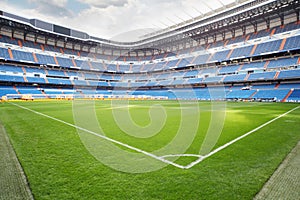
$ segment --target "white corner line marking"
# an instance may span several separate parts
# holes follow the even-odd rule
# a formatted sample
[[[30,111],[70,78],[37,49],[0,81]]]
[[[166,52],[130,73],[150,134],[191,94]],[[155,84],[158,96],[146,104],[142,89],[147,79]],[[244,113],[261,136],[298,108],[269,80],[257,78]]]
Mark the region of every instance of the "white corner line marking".
[[[300,106],[298,106],[288,111],[265,123],[250,131],[223,145],[214,150],[207,154],[201,157],[197,160],[195,162],[188,164],[190,165],[185,166],[187,169],[190,168],[199,163],[203,160],[211,156],[224,149],[240,140],[257,131],[262,128],[279,119],[294,111],[299,108],[300,108]]]
[[[121,142],[110,138],[106,136],[97,134],[97,133],[64,121],[36,111],[20,105],[13,103],[9,103],[23,109],[45,117],[64,124],[91,134],[114,143],[125,147],[148,156],[160,161],[174,166],[181,169],[189,169],[203,161],[205,159],[211,156],[224,149],[240,140],[257,131],[262,128],[279,119],[294,111],[299,108],[300,108],[300,106],[298,106],[292,109],[261,125],[252,130],[221,146],[207,154],[203,156],[202,155],[190,154],[182,154],[170,155],[158,156],[137,148]],[[199,158],[195,161],[185,166],[181,165],[165,159],[163,158],[170,157],[178,157],[176,156],[194,157],[198,157]]]
[[[178,168],[184,169],[184,166],[178,164],[155,155],[145,151],[129,145],[113,139],[106,136],[97,134],[97,133],[81,127],[75,125],[64,121],[39,112],[23,106],[13,103],[9,103],[25,110],[32,112],[36,114],[53,120],[64,124],[69,126],[80,130],[91,134],[106,140],[119,145],[127,148],[132,150],[143,154],[165,163],[168,164],[170,164]]]

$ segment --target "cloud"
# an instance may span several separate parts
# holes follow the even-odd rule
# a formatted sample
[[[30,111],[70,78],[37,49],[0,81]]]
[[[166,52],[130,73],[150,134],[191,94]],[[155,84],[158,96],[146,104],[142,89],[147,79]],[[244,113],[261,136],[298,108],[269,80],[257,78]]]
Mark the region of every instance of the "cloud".
[[[46,4],[58,7],[63,7],[67,5],[68,1],[69,0],[26,0],[30,3],[45,4],[46,2]]]
[[[67,7],[68,0],[28,0],[28,2],[34,5],[36,11],[42,14],[50,16],[59,17],[63,17],[67,18],[69,17],[73,17],[74,15],[71,10],[70,11]]]
[[[65,8],[56,6],[52,6],[46,3],[42,5],[37,8],[37,10],[41,13],[51,16],[58,17],[73,17],[74,15],[71,11]]]
[[[165,28],[167,27],[191,18],[191,15],[196,16],[200,14],[193,10],[194,13],[188,12],[188,8],[197,5],[199,0],[172,0],[174,1],[166,0],[119,0],[112,2],[113,1],[85,0],[77,0],[81,2],[90,2],[90,7],[78,13],[76,20],[69,20],[68,24],[78,28],[78,22],[82,22],[83,18],[85,22],[81,24],[79,29],[84,31],[91,35],[102,38],[111,38],[119,40],[127,40],[125,39],[137,40],[139,35],[144,35],[152,31],[157,31],[157,29]],[[117,1],[121,5],[122,5],[122,1],[124,6],[114,6]],[[186,10],[189,14],[185,14],[182,10]],[[108,7],[103,8],[103,4]]]
[[[77,30],[81,30],[93,36],[107,39],[116,37],[121,40],[126,40],[130,38],[134,41],[134,35],[143,35],[149,32],[164,28],[190,19],[209,11],[206,5],[201,2],[205,0],[117,0],[26,0],[27,4],[13,3],[17,1],[0,0],[0,6],[2,10],[16,14],[28,18],[35,18]],[[221,6],[220,2],[216,0],[206,0],[207,5],[217,7]],[[227,4],[235,0],[222,0],[222,3]],[[128,33],[123,38],[118,36],[123,33]]]
[[[107,8],[111,6],[114,7],[122,7],[126,5],[127,3],[128,5],[128,0],[76,0],[82,3],[88,4],[89,5],[93,7],[102,8]]]

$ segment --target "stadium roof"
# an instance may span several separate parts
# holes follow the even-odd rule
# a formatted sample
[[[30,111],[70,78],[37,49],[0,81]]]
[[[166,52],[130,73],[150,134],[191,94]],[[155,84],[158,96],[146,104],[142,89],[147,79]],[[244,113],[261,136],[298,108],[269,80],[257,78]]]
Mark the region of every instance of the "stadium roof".
[[[233,38],[236,30],[241,31],[244,35],[248,26],[252,26],[255,32],[259,23],[264,23],[266,27],[270,26],[270,20],[279,19],[283,25],[284,21],[284,15],[288,15],[292,13],[298,15],[299,7],[299,0],[239,0],[215,10],[213,10],[199,17],[193,18],[179,24],[169,27],[159,32],[155,32],[151,29],[152,33],[143,38],[139,38],[139,40],[134,42],[129,41],[123,42],[118,42],[115,38],[109,39],[104,39],[100,36],[95,37],[90,35],[90,30],[79,31],[69,28],[69,24],[66,26],[56,25],[60,23],[55,22],[55,24],[45,22],[42,18],[30,19],[19,16],[19,13],[11,14],[5,10],[0,12],[0,16],[1,22],[0,27],[4,28],[12,29],[12,38],[15,32],[23,33],[24,39],[28,35],[36,40],[39,36],[45,39],[46,44],[49,39],[55,42],[60,41],[65,44],[87,46],[89,48],[96,47],[102,49],[110,49],[132,51],[140,50],[147,51],[156,51],[156,49],[167,48],[171,48],[193,43],[208,42],[208,38],[216,41],[218,35],[219,39],[224,39],[227,33],[231,34]],[[132,34],[139,31],[128,31],[129,34],[125,35],[125,40]],[[79,19],[83,25],[87,20]]]
[[[220,11],[234,5],[248,0],[212,0],[208,1],[204,0],[171,0],[115,0],[35,0],[27,0],[26,4],[23,0],[5,0],[0,2],[0,6],[3,11],[13,13],[26,18],[34,18],[63,26],[67,25],[73,29],[80,30],[96,37],[127,42],[141,39],[140,36],[146,36],[167,31],[195,20],[199,20],[199,17],[204,17],[208,14],[214,14],[216,10]],[[129,32],[128,35],[123,33]]]

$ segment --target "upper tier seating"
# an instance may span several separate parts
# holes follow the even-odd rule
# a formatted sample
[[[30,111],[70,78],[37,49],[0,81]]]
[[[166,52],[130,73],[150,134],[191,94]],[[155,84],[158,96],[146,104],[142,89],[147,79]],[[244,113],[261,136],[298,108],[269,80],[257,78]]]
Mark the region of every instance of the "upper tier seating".
[[[265,63],[266,62],[255,62],[251,63],[247,63],[243,65],[241,69],[242,71],[255,70],[260,69],[264,69]]]
[[[219,71],[219,74],[225,74],[234,73],[238,72],[238,71],[240,67],[239,65],[234,65],[232,66],[226,66],[222,67]]]
[[[69,67],[74,67],[74,65],[71,59],[69,58],[56,57],[56,59],[59,65],[64,67],[71,68]]]
[[[7,43],[7,44],[11,44],[18,45],[18,40],[16,39],[10,38],[7,36],[1,36],[0,38],[0,42]]]
[[[55,61],[53,56],[41,54],[36,54],[37,59],[39,64],[43,64],[47,65],[48,64],[53,65],[57,65]]]
[[[267,68],[278,68],[292,66],[298,65],[297,64],[299,58],[297,57],[293,57],[295,58],[286,58],[275,60],[271,60],[268,65]]]
[[[300,78],[300,69],[296,69],[298,70],[289,70],[281,71],[278,77],[278,79],[282,79],[295,78]]]
[[[5,48],[1,48],[0,46],[0,58],[7,59],[5,60],[10,60],[10,56],[7,49]]]
[[[12,50],[12,52],[14,60],[21,61],[26,61],[35,62],[34,57],[33,59],[33,54],[29,52],[20,51],[16,50]]]
[[[292,50],[299,49],[300,47],[300,36],[295,36],[293,37],[287,38],[283,50],[287,51],[288,50]]]
[[[7,72],[18,73],[22,73],[23,75],[23,72],[22,67],[18,66],[8,65],[0,65],[0,71]]]
[[[251,45],[252,46],[248,46],[239,48],[235,48],[232,53],[230,57],[230,58],[234,58],[247,57],[249,56],[252,50],[253,46]]]
[[[228,60],[228,57],[230,50],[225,50],[223,51],[219,51],[215,52],[213,56],[211,57],[210,62],[219,62],[223,61]]]
[[[298,23],[289,23],[291,24],[287,24],[282,27],[277,27],[275,32],[276,34],[281,33],[282,33],[293,30],[298,29],[300,28],[300,24]]]
[[[249,40],[255,39],[263,37],[270,36],[270,35],[272,31],[273,30],[269,31],[271,30],[260,30],[262,31],[258,31],[257,33],[250,34],[248,41]]]
[[[272,41],[258,44],[254,53],[254,55],[260,55],[264,53],[274,52],[275,51],[279,51],[280,46],[282,42],[282,40],[274,40],[276,41]]]
[[[29,83],[34,83],[45,84],[46,82],[44,78],[36,77],[28,77],[26,78]]]
[[[0,81],[2,81],[14,83],[23,83],[25,82],[23,77],[21,76],[17,76],[5,75],[1,75],[0,73]]]
[[[223,81],[224,83],[231,82],[243,82],[245,79],[247,74],[240,74],[236,75],[230,75],[226,76],[224,80]]]
[[[254,73],[250,74],[250,75],[248,79],[249,81],[260,80],[269,80],[274,79],[276,72],[266,72],[262,73]]]
[[[199,55],[193,62],[192,64],[198,65],[203,64],[205,64],[210,56],[210,54],[202,54],[204,55]]]

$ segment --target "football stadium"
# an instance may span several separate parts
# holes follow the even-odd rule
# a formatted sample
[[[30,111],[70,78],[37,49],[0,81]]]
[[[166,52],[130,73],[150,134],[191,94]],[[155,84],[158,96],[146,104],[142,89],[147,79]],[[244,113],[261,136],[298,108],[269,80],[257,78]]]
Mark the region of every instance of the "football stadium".
[[[23,16],[0,9],[0,199],[176,199],[300,199],[300,9],[299,0],[236,0],[226,4],[216,0],[222,6],[163,29],[150,31],[133,41],[122,41],[94,36],[87,30],[78,30],[54,22]]]

